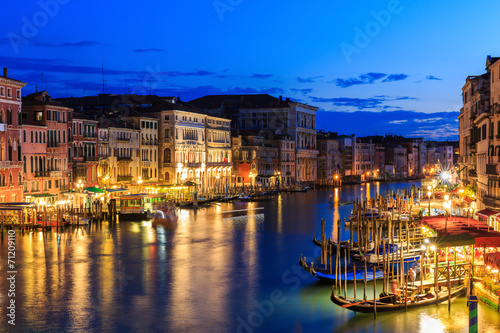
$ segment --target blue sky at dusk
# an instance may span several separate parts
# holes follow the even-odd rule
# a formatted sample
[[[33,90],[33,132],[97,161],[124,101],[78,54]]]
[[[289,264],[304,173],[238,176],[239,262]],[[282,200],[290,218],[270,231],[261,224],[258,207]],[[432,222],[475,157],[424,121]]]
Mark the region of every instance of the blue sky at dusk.
[[[92,95],[103,92],[101,67],[104,63],[105,93],[131,93],[179,96],[186,101],[208,94],[265,93],[287,97],[319,107],[317,128],[362,135],[391,133],[409,136],[423,136],[428,139],[458,139],[458,112],[461,107],[461,89],[467,75],[483,74],[487,55],[500,56],[499,3],[495,1],[470,2],[442,1],[294,1],[235,0],[157,1],[82,1],[70,0],[30,1],[4,3],[0,40],[0,66],[9,67],[9,76],[27,82],[24,94],[46,88],[53,97]]]

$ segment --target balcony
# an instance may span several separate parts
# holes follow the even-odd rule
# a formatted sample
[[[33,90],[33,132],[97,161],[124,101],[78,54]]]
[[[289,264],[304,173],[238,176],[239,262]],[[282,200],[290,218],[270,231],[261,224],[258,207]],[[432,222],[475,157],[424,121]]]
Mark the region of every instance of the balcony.
[[[59,143],[55,141],[50,141],[48,142],[47,143],[47,148],[55,148],[59,147]]]
[[[99,160],[99,157],[97,156],[85,156],[84,159],[85,162],[94,162]]]
[[[128,162],[132,161],[132,157],[130,156],[118,156],[117,159],[117,161],[123,161]]]
[[[120,142],[130,142],[131,139],[129,138],[117,138],[117,141]]]
[[[142,140],[141,143],[143,145],[151,146],[158,145],[158,140]]]
[[[117,181],[131,181],[133,177],[131,176],[133,175],[123,175],[121,176],[117,176]]]
[[[84,138],[97,138],[97,133],[95,132],[84,132],[83,135]]]
[[[151,163],[150,161],[143,161],[145,160],[141,161],[141,165],[144,167],[150,167]]]
[[[0,161],[0,168],[9,168],[11,165],[11,161]]]
[[[49,172],[47,171],[35,171],[35,176],[36,178],[45,177],[49,177]]]
[[[165,167],[169,168],[167,167],[172,167],[173,165],[173,163],[163,163],[162,165],[165,169]]]
[[[100,137],[98,140],[98,141],[103,142],[108,142],[109,140],[109,138],[107,137]]]
[[[62,176],[62,172],[58,170],[51,170],[53,171],[49,171],[49,176],[53,178],[61,178]]]
[[[171,139],[169,138],[164,138],[163,141],[165,143],[170,143],[171,141]]]

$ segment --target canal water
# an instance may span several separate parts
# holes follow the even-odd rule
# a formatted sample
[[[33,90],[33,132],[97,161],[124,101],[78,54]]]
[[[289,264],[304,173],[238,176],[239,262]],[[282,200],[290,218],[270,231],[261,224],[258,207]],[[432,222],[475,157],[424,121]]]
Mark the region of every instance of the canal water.
[[[468,312],[464,298],[454,301],[450,314],[446,304],[396,313],[380,314],[376,320],[369,314],[357,314],[332,304],[329,298],[331,286],[320,283],[299,267],[298,260],[301,254],[310,260],[319,254],[311,240],[315,233],[319,238],[321,217],[327,221],[327,234],[335,236],[334,220],[346,218],[353,206],[331,205],[327,202],[331,195],[340,203],[391,189],[406,188],[415,183],[387,183],[346,186],[339,190],[316,190],[305,193],[288,193],[270,201],[247,203],[219,203],[196,210],[182,210],[177,225],[152,226],[151,222],[123,222],[111,227],[106,223],[99,226],[72,228],[60,233],[33,232],[16,235],[16,282],[15,286],[16,328],[8,324],[7,307],[12,297],[8,296],[7,259],[8,244],[5,236],[1,242],[0,318],[2,331],[45,332],[326,332],[468,332]],[[500,314],[479,304],[479,332],[500,332]],[[343,239],[348,238],[348,230],[343,230]],[[374,295],[370,284],[367,295]]]

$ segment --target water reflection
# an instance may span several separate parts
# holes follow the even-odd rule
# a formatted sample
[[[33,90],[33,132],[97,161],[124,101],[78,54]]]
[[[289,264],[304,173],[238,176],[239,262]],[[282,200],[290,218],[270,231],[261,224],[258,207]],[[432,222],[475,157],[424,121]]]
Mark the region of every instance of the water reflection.
[[[375,322],[370,315],[358,315],[334,305],[329,299],[330,286],[319,283],[297,267],[297,260],[302,252],[310,258],[317,248],[310,242],[314,233],[319,236],[320,218],[326,219],[327,234],[336,239],[336,221],[347,216],[353,206],[338,204],[368,195],[373,197],[375,191],[395,189],[402,185],[385,183],[360,186],[348,186],[335,190],[285,194],[272,201],[255,203],[223,203],[196,210],[181,210],[177,225],[154,225],[150,222],[121,222],[116,225],[88,226],[68,229],[61,233],[31,232],[17,235],[18,278],[17,282],[18,322],[22,331],[80,331],[215,332],[234,332],[240,323],[256,313],[262,314],[262,323],[253,329],[257,332],[275,332],[301,330],[305,332],[325,332],[344,331],[355,332],[394,331],[429,332],[447,330],[463,331],[467,324],[468,313],[463,299],[452,304],[452,314],[448,314],[446,304],[394,314],[380,314]],[[493,332],[500,327],[500,315],[480,305],[479,314],[480,330]],[[266,303],[275,289],[281,291],[286,302],[275,305],[272,314],[264,316],[258,307]],[[5,265],[7,245],[4,239],[1,243],[0,255]],[[341,229],[341,239],[349,239],[349,229]],[[5,306],[6,283],[0,285]],[[335,200],[333,208],[327,201],[331,194]],[[1,306],[0,315],[5,319],[6,307]],[[261,210],[241,211],[256,208],[265,208]]]

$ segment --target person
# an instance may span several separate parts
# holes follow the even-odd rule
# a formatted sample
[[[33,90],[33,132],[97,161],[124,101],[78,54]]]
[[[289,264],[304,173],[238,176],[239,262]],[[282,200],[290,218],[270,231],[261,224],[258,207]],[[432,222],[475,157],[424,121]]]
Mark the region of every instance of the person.
[[[408,277],[411,283],[411,286],[414,286],[414,282],[416,278],[416,273],[411,267],[408,272]]]
[[[396,279],[394,279],[391,284],[391,294],[394,295],[392,300],[393,300],[394,305],[399,299],[399,293],[398,284]]]

